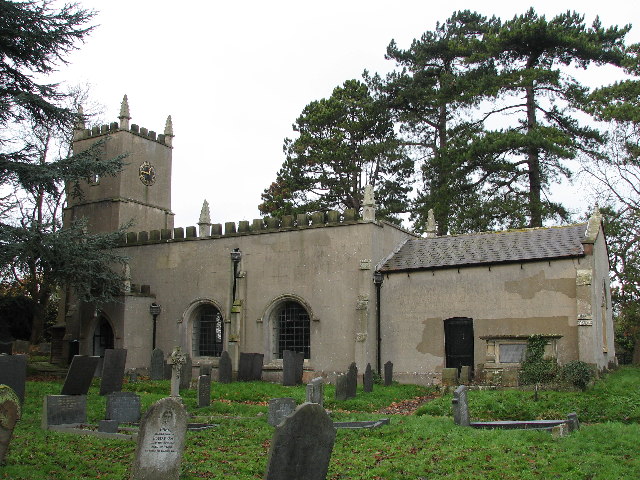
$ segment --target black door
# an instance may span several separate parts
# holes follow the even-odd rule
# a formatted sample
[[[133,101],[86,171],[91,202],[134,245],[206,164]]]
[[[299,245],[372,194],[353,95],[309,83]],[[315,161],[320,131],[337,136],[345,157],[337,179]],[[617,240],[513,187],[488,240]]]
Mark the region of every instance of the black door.
[[[444,321],[445,335],[446,368],[455,368],[459,369],[462,366],[469,366],[473,368],[474,363],[473,360],[474,338],[473,333],[473,321],[471,318],[459,317],[454,317]]]

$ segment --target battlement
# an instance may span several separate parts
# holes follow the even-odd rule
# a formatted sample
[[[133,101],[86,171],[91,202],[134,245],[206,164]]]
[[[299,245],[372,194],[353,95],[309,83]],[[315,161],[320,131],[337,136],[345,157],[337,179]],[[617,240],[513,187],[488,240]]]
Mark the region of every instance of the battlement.
[[[99,126],[95,126],[90,129],[75,129],[74,141],[83,140],[111,134],[116,132],[126,130],[120,128],[118,122],[111,122],[113,123]],[[156,142],[170,147],[172,142],[168,141],[168,136],[164,134],[155,134],[157,133],[144,127],[140,127],[136,124],[131,124],[130,128],[127,131],[134,134]]]
[[[271,233],[283,232],[348,225],[373,222],[360,219],[355,209],[346,209],[343,215],[339,211],[318,212],[311,214],[286,215],[281,218],[269,217],[255,219],[251,222],[245,220],[237,223],[233,222],[226,222],[222,224],[199,224],[199,228],[195,226],[137,232],[128,232],[122,241],[121,246],[188,241],[255,235]]]

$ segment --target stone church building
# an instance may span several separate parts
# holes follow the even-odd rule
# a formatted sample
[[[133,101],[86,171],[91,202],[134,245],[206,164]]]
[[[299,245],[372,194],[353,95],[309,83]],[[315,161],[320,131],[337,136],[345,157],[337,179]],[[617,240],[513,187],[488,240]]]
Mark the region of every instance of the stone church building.
[[[424,238],[375,217],[374,195],[368,190],[363,211],[328,212],[223,223],[212,223],[205,201],[197,226],[175,227],[171,209],[172,125],[169,116],[163,135],[131,124],[126,96],[117,122],[88,130],[79,124],[75,131],[74,149],[79,152],[106,136],[105,156],[128,153],[127,164],[119,176],[89,179],[83,186],[83,199],[69,199],[64,222],[87,216],[91,232],[107,232],[133,219],[135,224],[119,249],[128,259],[128,279],[120,302],[98,306],[78,303],[69,292],[63,300],[59,323],[64,326],[64,349],[100,356],[106,348],[128,348],[127,368],[147,369],[155,345],[168,355],[176,345],[191,355],[194,366],[209,364],[215,368],[222,350],[228,351],[237,369],[239,352],[264,353],[263,379],[277,380],[282,372],[282,352],[287,349],[304,352],[307,375],[333,376],[355,361],[361,372],[369,362],[378,372],[386,361],[394,362],[394,378],[402,382],[438,383],[445,367],[471,366],[477,375],[494,375],[519,366],[529,334],[548,336],[547,354],[555,356],[561,364],[578,359],[604,368],[615,359],[607,248],[601,218],[596,210],[588,222],[567,226],[439,237],[430,232]]]

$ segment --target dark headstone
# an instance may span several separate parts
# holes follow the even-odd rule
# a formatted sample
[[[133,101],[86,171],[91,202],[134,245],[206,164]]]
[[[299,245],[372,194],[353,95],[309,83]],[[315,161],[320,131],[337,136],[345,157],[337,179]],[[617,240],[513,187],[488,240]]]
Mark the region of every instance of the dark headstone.
[[[200,367],[200,375],[212,376],[211,375],[212,368],[211,364],[207,364],[209,363],[205,364],[201,364]]]
[[[114,420],[120,423],[136,423],[140,421],[141,404],[140,397],[136,394],[132,392],[113,392],[107,395],[106,404],[106,413],[105,418],[108,420]]]
[[[232,366],[230,357],[227,351],[223,351],[219,360],[218,367],[218,382],[226,384],[232,382]]]
[[[304,362],[304,353],[288,350],[283,351],[283,374],[282,385],[287,386],[293,386],[302,383],[302,378]]]
[[[86,423],[86,395],[49,395],[44,397],[43,401],[42,424],[42,428],[45,429],[52,425],[60,425]]]
[[[0,355],[0,384],[9,386],[15,393],[22,404],[24,401],[27,366],[27,355]]]
[[[283,398],[275,398],[269,400],[268,416],[267,420],[269,425],[274,426],[278,425],[296,409],[296,404],[295,399],[287,397]]]
[[[384,364],[384,386],[388,386],[392,385],[393,379],[393,364],[390,360]]]
[[[358,370],[355,362],[352,362],[349,367],[347,374],[348,382],[348,387],[347,394],[348,398],[355,398],[357,391],[357,382]]]
[[[0,354],[4,354],[11,355],[13,351],[13,341],[0,341]]]
[[[100,420],[98,426],[98,431],[104,433],[117,433],[118,431],[118,422],[115,420]]]
[[[185,363],[181,365],[180,380],[180,389],[188,389],[191,387],[192,375],[193,377],[192,368],[192,362],[190,354],[185,354],[186,358]]]
[[[321,377],[315,377],[306,387],[306,403],[316,403],[323,407],[324,391],[324,379]]]
[[[75,355],[69,368],[61,391],[61,395],[86,395],[91,385],[98,362],[101,357],[93,356]]]
[[[327,475],[329,463],[336,435],[336,431],[331,420],[325,411],[319,404],[305,403],[301,405],[276,428],[271,443],[265,476],[265,480],[290,480],[294,479],[315,480],[325,480]]]
[[[208,375],[200,375],[198,378],[198,384],[197,388],[198,396],[198,407],[202,408],[210,405],[211,401],[211,377]]]
[[[155,348],[152,352],[151,356],[150,369],[150,380],[161,380],[165,379],[165,365],[164,352],[159,348]]]
[[[172,372],[173,368],[171,364],[165,363],[164,368],[164,379],[171,379],[172,375]]]
[[[252,379],[253,363],[253,354],[249,353],[241,352],[239,357],[238,374],[238,381],[249,381]]]
[[[106,349],[105,351],[100,389],[99,395],[106,395],[113,392],[117,392],[121,391],[124,377],[127,352],[127,349]]]
[[[367,393],[369,393],[373,391],[373,376],[371,366],[369,362],[366,367],[365,372],[363,376],[363,391]]]
[[[187,413],[179,398],[168,397],[160,400],[152,405],[142,418],[138,435],[134,463],[132,467],[131,480],[178,480],[180,474],[182,457],[185,443],[185,436],[187,428]]]
[[[579,430],[580,428],[579,419],[578,421],[577,413],[573,412],[567,415],[567,424],[569,433]]]
[[[252,363],[252,380],[258,381],[262,379],[262,374],[264,359],[264,354],[258,353],[254,353]]]
[[[335,399],[338,401],[343,401],[350,397],[348,397],[349,380],[347,375],[343,374],[339,374],[336,378],[335,395]]]
[[[15,426],[21,415],[20,401],[13,389],[5,385],[0,385],[0,465],[4,465],[6,456]]]
[[[452,405],[454,421],[456,425],[466,426],[470,425],[467,396],[467,387],[464,385],[460,385],[453,393]]]

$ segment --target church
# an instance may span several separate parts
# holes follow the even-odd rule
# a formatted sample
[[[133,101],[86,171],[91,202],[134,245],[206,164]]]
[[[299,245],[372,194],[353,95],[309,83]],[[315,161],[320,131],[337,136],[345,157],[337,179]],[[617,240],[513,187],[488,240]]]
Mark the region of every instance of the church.
[[[579,359],[603,369],[615,361],[607,246],[600,214],[596,209],[588,221],[575,225],[436,237],[435,222],[424,237],[377,219],[373,190],[367,187],[363,211],[333,211],[236,222],[212,223],[206,201],[196,226],[175,227],[171,204],[171,180],[173,127],[169,116],[162,135],[131,123],[126,96],[117,122],[87,130],[81,121],[74,131],[74,152],[82,151],[99,139],[106,138],[104,156],[128,154],[126,166],[117,177],[87,179],[82,186],[85,195],[80,199],[68,198],[64,222],[86,216],[91,232],[107,232],[133,219],[134,225],[118,248],[128,260],[121,301],[98,306],[81,303],[68,291],[63,297],[58,320],[64,354],[102,355],[107,348],[127,348],[127,368],[146,372],[153,348],[161,348],[167,357],[177,345],[191,356],[194,368],[211,364],[214,378],[220,354],[227,350],[236,371],[240,352],[264,354],[263,379],[277,381],[281,378],[284,350],[304,352],[305,379],[321,375],[331,381],[354,361],[362,372],[368,363],[379,373],[386,362],[393,362],[394,380],[406,383],[431,384],[441,382],[443,369],[469,366],[477,378],[499,378],[504,372],[518,370],[530,335],[539,334],[548,339],[547,352],[562,364]]]

